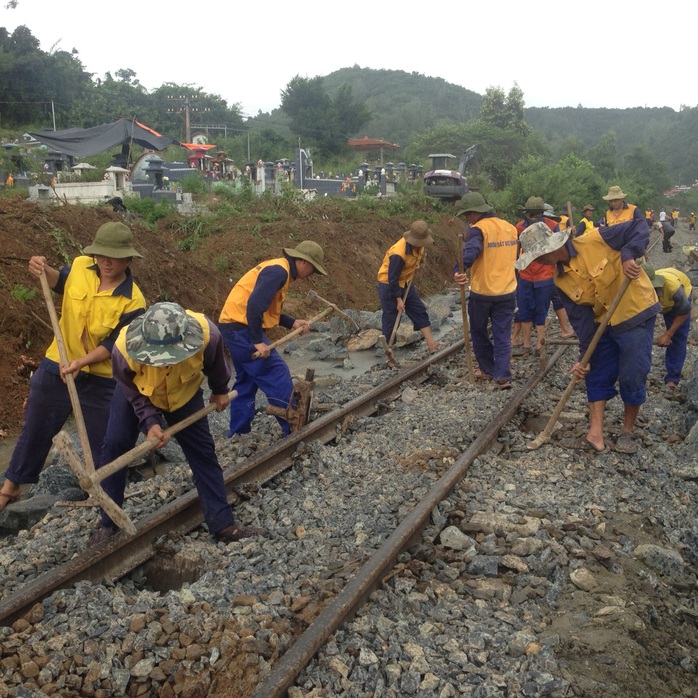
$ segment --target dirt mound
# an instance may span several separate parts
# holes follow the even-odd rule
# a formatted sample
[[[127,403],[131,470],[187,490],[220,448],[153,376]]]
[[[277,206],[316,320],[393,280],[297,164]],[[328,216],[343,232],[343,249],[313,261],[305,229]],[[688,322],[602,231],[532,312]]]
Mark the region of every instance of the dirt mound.
[[[389,217],[379,208],[374,212],[326,200],[314,205],[308,204],[294,212],[260,207],[231,217],[214,236],[201,237],[196,221],[175,215],[159,220],[155,231],[138,221],[130,223],[143,258],[133,262],[133,273],[148,302],[171,300],[216,319],[232,285],[244,272],[263,259],[278,256],[282,247],[292,247],[304,239],[313,239],[324,247],[328,277],[315,276],[291,286],[287,299],[287,309],[300,317],[309,317],[319,310],[306,299],[309,288],[341,307],[370,310],[379,308],[374,277],[388,247],[399,238],[413,220],[427,213]],[[112,220],[122,220],[107,206],[41,205],[18,198],[4,198],[0,200],[0,273],[0,304],[3,309],[0,325],[0,388],[4,397],[0,404],[0,436],[11,437],[18,435],[31,370],[38,364],[52,338],[50,322],[38,281],[27,270],[27,260],[33,255],[44,255],[55,268],[69,263],[92,240],[99,225]],[[450,284],[462,223],[455,217],[445,216],[430,222],[437,242],[429,251],[428,263],[418,273],[416,284],[422,295],[438,292]]]

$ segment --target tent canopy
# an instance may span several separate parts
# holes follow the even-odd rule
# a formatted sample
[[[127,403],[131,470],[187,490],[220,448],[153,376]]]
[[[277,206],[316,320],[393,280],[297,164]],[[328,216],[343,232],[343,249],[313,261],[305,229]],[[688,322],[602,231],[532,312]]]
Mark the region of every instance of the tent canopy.
[[[160,134],[135,120],[122,118],[115,122],[85,129],[81,128],[75,128],[57,131],[30,132],[31,136],[55,150],[74,157],[81,157],[98,154],[110,149],[115,146],[131,142],[146,148],[154,150],[163,150],[172,144],[178,143],[175,139]]]

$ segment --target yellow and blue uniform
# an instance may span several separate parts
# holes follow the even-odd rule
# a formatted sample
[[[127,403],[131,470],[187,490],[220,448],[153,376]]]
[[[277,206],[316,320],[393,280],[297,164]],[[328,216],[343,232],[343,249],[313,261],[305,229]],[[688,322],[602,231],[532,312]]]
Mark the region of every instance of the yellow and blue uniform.
[[[674,268],[657,269],[655,274],[664,278],[664,285],[656,290],[661,307],[661,313],[666,329],[670,329],[676,317],[687,316],[673,333],[670,344],[666,348],[664,382],[678,385],[687,352],[687,343],[690,330],[692,302],[692,285],[687,275]]]
[[[396,302],[398,298],[403,298],[405,315],[412,321],[414,330],[418,331],[431,325],[426,307],[420,297],[413,283],[404,298],[405,288],[413,278],[425,252],[425,247],[414,247],[403,237],[390,247],[386,253],[377,274],[377,288],[382,310],[382,333],[389,341],[398,314]]]
[[[643,216],[639,208],[624,201],[622,207],[618,210],[608,209],[605,214],[605,218],[606,226],[612,226],[617,224],[634,220],[638,220],[642,221],[647,225],[646,221]]]
[[[580,358],[584,354],[594,335],[598,324],[606,313],[623,282],[622,263],[627,260],[641,258],[646,249],[649,238],[649,231],[644,218],[594,230],[580,237],[572,238],[565,243],[570,256],[569,262],[558,262],[555,281],[580,345]],[[615,311],[592,356],[586,380],[587,397],[590,403],[610,399],[616,395],[615,385],[618,380],[623,403],[631,405],[640,405],[646,400],[646,379],[651,367],[652,347],[655,318],[660,309],[654,289],[643,270],[639,277],[632,281]]]
[[[99,269],[88,256],[78,256],[70,267],[61,268],[54,291],[62,295],[61,316],[59,322],[69,362],[75,360],[101,345],[110,351],[121,329],[145,310],[145,300],[127,267],[125,280],[114,289],[100,291]],[[37,370],[30,379],[30,389],[25,409],[25,420],[5,477],[16,484],[36,483],[47,456],[53,444],[52,439],[61,429],[72,412],[72,406],[66,385],[61,376],[57,344],[54,340]],[[115,388],[110,361],[106,360],[85,366],[75,377],[75,384],[88,436],[93,462],[97,464],[108,420],[110,403]]]
[[[263,390],[270,404],[285,408],[289,405],[293,392],[293,384],[288,367],[276,350],[272,349],[268,358],[255,360],[251,357],[256,352],[255,344],[267,343],[265,331],[278,325],[291,330],[295,319],[283,313],[283,304],[289,285],[297,276],[294,258],[286,256],[263,262],[247,272],[235,285],[229,294],[219,318],[218,326],[231,356],[236,375],[233,387],[238,393],[237,398],[231,402],[229,435],[249,433],[254,416],[257,389]],[[284,435],[290,434],[290,426],[287,420],[276,417]]]
[[[470,290],[468,302],[468,310],[473,349],[480,370],[498,381],[510,381],[512,377],[510,366],[511,350],[511,328],[516,305],[517,282],[514,267],[517,255],[518,237],[516,227],[491,213],[483,213],[479,219],[468,228],[467,238],[463,247],[463,267],[470,270]]]
[[[203,314],[187,311],[203,328],[203,346],[195,353],[176,364],[164,366],[151,366],[142,364],[129,357],[126,348],[126,327],[120,333],[112,353],[113,374],[121,389],[114,392],[106,434],[98,468],[106,465],[134,447],[140,432],[145,433],[156,424],[173,426],[204,407],[202,384],[205,375],[212,393],[216,395],[226,395],[231,374],[225,355],[222,337],[213,323]],[[215,534],[234,524],[232,509],[225,496],[225,485],[222,470],[216,455],[214,442],[206,419],[199,419],[176,434],[175,439],[180,446],[191,469],[205,521],[211,533]],[[120,508],[123,504],[126,482],[126,469],[122,469],[102,482],[104,490]],[[100,525],[106,528],[113,527],[113,523],[103,510]]]

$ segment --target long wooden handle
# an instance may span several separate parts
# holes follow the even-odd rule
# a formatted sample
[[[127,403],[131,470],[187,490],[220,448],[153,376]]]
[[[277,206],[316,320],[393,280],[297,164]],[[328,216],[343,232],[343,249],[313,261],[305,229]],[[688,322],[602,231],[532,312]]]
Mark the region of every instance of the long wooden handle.
[[[145,440],[118,458],[95,471],[91,478],[94,483],[98,483],[131,463],[141,456],[152,450],[159,443],[160,438],[152,437]],[[187,417],[181,421],[165,429],[163,433],[169,435],[173,435],[194,423],[212,412],[216,409],[216,403],[211,403]],[[233,390],[228,393],[228,397],[232,400],[237,396],[237,391]]]
[[[95,470],[86,427],[73,374],[63,374],[67,386],[76,425],[86,467],[90,472]],[[51,290],[44,270],[42,270],[40,278],[43,294],[49,314],[59,353],[61,366],[65,367],[70,363],[68,357],[53,299]]]
[[[274,342],[269,345],[270,349],[272,349],[284,344],[299,335],[304,331],[304,327],[300,327],[290,332],[282,338]],[[334,307],[328,307],[318,314],[308,320],[308,325],[312,325],[333,311]],[[252,354],[252,358],[256,359],[262,355],[257,351]]]
[[[462,319],[464,340],[466,351],[466,355],[468,372],[471,383],[475,384],[475,378],[473,361],[470,340],[469,322],[466,304],[466,293],[464,285],[460,285]],[[463,256],[464,238],[471,224],[468,224],[463,234],[459,235],[459,248],[458,265],[459,273],[464,274]]]
[[[626,276],[612,301],[596,331],[580,362],[580,366],[584,367],[588,364],[595,349],[612,316],[628,288],[632,280]],[[548,440],[551,434],[555,424],[568,400],[573,390],[579,379],[573,375],[544,430],[529,444],[529,448],[537,448]]]

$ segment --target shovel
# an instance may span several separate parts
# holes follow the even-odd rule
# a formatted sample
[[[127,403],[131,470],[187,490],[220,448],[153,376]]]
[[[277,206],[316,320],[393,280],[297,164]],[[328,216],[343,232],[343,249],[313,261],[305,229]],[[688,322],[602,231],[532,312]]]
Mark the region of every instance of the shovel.
[[[394,355],[392,348],[400,323],[402,315],[404,311],[400,310],[397,315],[391,334],[389,341],[386,341],[386,337],[382,334],[379,338],[379,341],[388,359],[388,364],[393,367],[398,367],[399,365]],[[406,286],[403,296],[403,304],[406,299],[410,290],[414,276],[413,276]]]
[[[466,293],[465,288],[462,284],[460,287],[461,303],[462,319],[464,340],[466,351],[467,366],[469,378],[471,383],[475,384],[475,378],[473,361],[470,342],[470,337],[469,324],[466,301]],[[464,273],[463,258],[463,250],[464,236],[466,235],[470,225],[468,224],[464,233],[459,236],[459,248],[458,265],[459,273]]]

